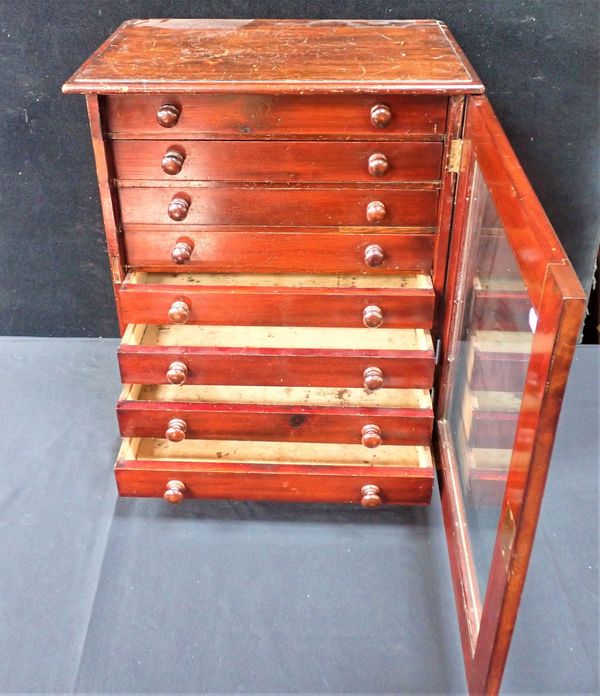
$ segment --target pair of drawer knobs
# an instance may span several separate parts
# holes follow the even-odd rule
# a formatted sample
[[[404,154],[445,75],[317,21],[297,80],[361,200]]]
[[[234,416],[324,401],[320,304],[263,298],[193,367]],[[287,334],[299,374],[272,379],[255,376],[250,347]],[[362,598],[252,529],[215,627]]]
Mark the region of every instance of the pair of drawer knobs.
[[[172,323],[177,324],[184,324],[188,321],[190,313],[190,307],[188,303],[182,300],[175,300],[168,311],[168,316]],[[376,305],[370,305],[364,308],[362,317],[364,326],[368,328],[377,328],[381,326],[383,322],[383,313],[380,307]]]
[[[172,504],[179,504],[184,500],[187,487],[181,480],[169,480],[166,485],[166,489],[163,495],[164,500]],[[374,484],[367,484],[362,487],[361,492],[361,505],[366,508],[375,508],[380,506],[383,502],[380,488]]]
[[[383,387],[384,383],[384,376],[382,371],[379,367],[373,366],[368,366],[363,373],[363,385],[366,390],[370,391],[374,391]],[[166,378],[169,383],[175,385],[181,385],[185,383],[188,373],[188,369],[185,363],[181,361],[173,361],[169,366],[166,373]]]
[[[161,163],[162,170],[168,175],[174,176],[180,173],[183,167],[185,160],[185,154],[179,150],[169,149],[162,158]],[[385,154],[378,152],[369,155],[367,167],[369,174],[373,176],[384,176],[389,170],[389,162]]]
[[[187,425],[186,421],[180,418],[173,418],[168,422],[164,437],[169,441],[177,443],[185,440],[187,431]],[[381,430],[380,427],[374,424],[366,424],[361,431],[361,441],[362,445],[368,448],[375,448],[380,446],[382,442]]]
[[[180,195],[176,195],[170,202],[167,209],[167,214],[173,221],[180,222],[186,219],[191,205],[191,200]],[[369,223],[378,223],[383,221],[387,215],[387,210],[385,204],[381,201],[376,200],[368,203],[365,212],[366,218]]]
[[[193,241],[189,240],[179,239],[174,246],[171,252],[171,258],[174,263],[179,264],[184,264],[190,260],[194,247]],[[365,248],[363,256],[364,263],[370,267],[376,267],[381,265],[385,258],[385,253],[381,246],[377,244],[370,244]]]
[[[164,104],[159,107],[156,113],[157,123],[164,128],[171,128],[177,125],[181,114],[181,109],[177,106],[173,104]],[[376,104],[371,108],[370,115],[370,119],[372,126],[379,128],[385,128],[392,122],[392,113],[390,107],[384,104]]]

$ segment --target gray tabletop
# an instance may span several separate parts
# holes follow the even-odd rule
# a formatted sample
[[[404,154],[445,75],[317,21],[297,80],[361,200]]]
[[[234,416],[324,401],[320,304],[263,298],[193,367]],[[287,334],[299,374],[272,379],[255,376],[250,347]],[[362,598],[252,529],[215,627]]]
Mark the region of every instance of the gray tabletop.
[[[369,511],[346,506],[264,504],[221,501],[189,501],[181,507],[166,506],[157,500],[117,499],[111,468],[119,442],[114,407],[119,388],[115,340],[2,338],[0,342],[0,392],[2,396],[0,608],[0,690],[6,692],[253,693],[448,693],[465,691],[461,653],[438,495],[428,509],[404,508]],[[563,412],[537,539],[504,682],[504,693],[598,693],[598,399],[599,351],[593,347],[578,348]]]

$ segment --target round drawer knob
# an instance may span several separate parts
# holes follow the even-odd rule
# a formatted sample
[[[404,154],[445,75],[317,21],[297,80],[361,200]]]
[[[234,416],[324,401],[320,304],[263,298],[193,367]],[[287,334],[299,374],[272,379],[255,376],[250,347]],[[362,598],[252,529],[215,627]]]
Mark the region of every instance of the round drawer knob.
[[[361,492],[361,506],[368,508],[373,508],[378,507],[382,504],[381,491],[377,485],[369,484],[362,487]]]
[[[172,104],[165,104],[160,106],[156,114],[157,121],[161,127],[170,128],[175,126],[179,120],[180,112],[179,108]]]
[[[392,113],[390,108],[386,105],[382,104],[378,104],[372,107],[370,116],[372,125],[376,127],[383,128],[387,127],[391,121],[392,117]]]
[[[168,208],[168,214],[171,219],[175,221],[180,221],[184,220],[187,216],[190,207],[190,203],[185,198],[175,196],[170,202]]]
[[[168,382],[175,385],[180,385],[184,383],[187,377],[188,370],[186,365],[180,361],[175,361],[170,364],[168,369],[166,373],[166,377]]]
[[[371,244],[366,247],[364,254],[364,260],[366,264],[371,267],[376,267],[381,265],[384,259],[384,252],[381,246],[375,244]]]
[[[180,240],[179,239],[174,246],[171,253],[171,257],[174,262],[178,264],[182,264],[190,260],[193,249],[193,244]]]
[[[362,427],[362,437],[361,441],[363,445],[368,448],[375,448],[381,445],[382,440],[381,435],[381,430],[378,425],[372,424],[368,424]]]
[[[382,311],[380,307],[376,305],[368,305],[363,311],[363,323],[365,327],[370,328],[377,328],[381,326],[383,322],[383,315]]]
[[[181,300],[176,300],[171,306],[168,312],[169,319],[176,324],[184,324],[188,321],[189,315],[190,310],[188,305],[185,301]]]
[[[384,220],[387,213],[386,208],[383,202],[379,201],[372,201],[368,203],[366,210],[366,217],[368,222],[373,223],[378,223]]]
[[[177,480],[172,480],[167,483],[165,492],[162,497],[168,502],[174,504],[178,504],[182,502],[184,498],[184,493],[186,489],[185,484],[181,481]]]
[[[378,367],[372,366],[365,369],[363,374],[364,382],[364,388],[371,391],[376,390],[383,387],[384,382],[382,370]]]
[[[184,440],[186,436],[187,426],[186,422],[182,419],[178,418],[172,418],[168,423],[165,435],[166,439],[172,442],[180,442]]]
[[[387,157],[382,153],[377,152],[370,155],[368,162],[368,170],[370,175],[375,176],[383,176],[388,172],[389,168],[389,163]]]
[[[175,175],[181,172],[182,167],[185,160],[185,155],[176,150],[168,150],[164,155],[161,161],[161,167],[164,172],[169,175]]]

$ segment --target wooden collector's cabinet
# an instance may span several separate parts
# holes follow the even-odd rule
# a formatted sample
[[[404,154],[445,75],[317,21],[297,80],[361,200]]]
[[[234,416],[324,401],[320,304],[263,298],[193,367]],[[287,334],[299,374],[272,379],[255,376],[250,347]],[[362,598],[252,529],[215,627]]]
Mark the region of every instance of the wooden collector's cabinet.
[[[498,691],[531,549],[564,388],[585,305],[584,293],[488,102],[482,84],[444,24],[436,21],[133,20],[124,23],[65,84],[63,91],[86,94],[122,341],[118,356],[124,386],[116,407],[123,441],[115,468],[120,495],[164,498],[173,504],[191,498],[353,503],[367,507],[430,503],[436,471],[440,489],[469,687],[473,693]]]

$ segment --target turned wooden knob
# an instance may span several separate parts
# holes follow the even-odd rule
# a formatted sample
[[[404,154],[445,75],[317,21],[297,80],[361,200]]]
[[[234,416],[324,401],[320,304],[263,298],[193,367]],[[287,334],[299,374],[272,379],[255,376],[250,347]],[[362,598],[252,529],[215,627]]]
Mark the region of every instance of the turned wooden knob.
[[[171,253],[171,257],[174,262],[178,264],[182,264],[190,260],[193,249],[193,244],[180,240],[178,240],[174,246]]]
[[[364,254],[364,260],[366,264],[371,267],[375,267],[381,265],[384,259],[384,252],[381,246],[375,244],[371,244],[366,247]]]
[[[386,174],[389,169],[389,163],[387,157],[382,153],[377,152],[370,155],[368,162],[368,169],[369,173],[373,176],[382,176]]]
[[[363,375],[364,381],[364,385],[365,389],[373,391],[383,387],[384,380],[383,379],[383,373],[381,369],[374,366],[365,368]]]
[[[178,504],[182,502],[184,498],[184,493],[186,489],[185,485],[182,481],[178,480],[172,480],[167,483],[165,492],[162,497],[168,502],[174,504]]]
[[[377,328],[381,326],[383,322],[383,315],[382,311],[380,307],[376,305],[370,305],[365,307],[363,311],[363,323],[365,327],[370,328]]]
[[[175,175],[181,172],[182,167],[185,160],[185,155],[178,151],[169,149],[164,155],[161,161],[162,170],[169,175]]]
[[[188,305],[185,301],[181,300],[175,300],[171,306],[168,312],[169,319],[176,324],[182,324],[186,323],[189,317],[189,312],[190,310]]]
[[[382,503],[381,492],[378,486],[373,484],[369,484],[362,487],[361,492],[361,506],[368,508],[372,508],[379,507]]]
[[[368,203],[366,210],[366,217],[368,222],[373,223],[378,223],[384,220],[387,213],[386,208],[383,202],[379,201],[372,201]]]
[[[392,113],[390,108],[386,105],[382,104],[377,104],[371,108],[371,122],[373,126],[381,128],[387,127],[391,121],[392,117]]]
[[[175,385],[180,385],[184,383],[187,377],[188,370],[186,365],[180,361],[175,361],[170,364],[168,369],[166,373],[166,377],[168,382]]]
[[[167,128],[171,128],[177,124],[180,114],[179,108],[172,104],[164,104],[157,109],[156,117],[160,126]]]
[[[172,442],[180,442],[184,440],[186,436],[187,426],[186,422],[180,418],[173,418],[168,422],[165,434],[166,439]]]
[[[362,439],[361,439],[363,446],[370,448],[374,448],[380,446],[382,441],[381,434],[381,430],[378,425],[372,424],[368,424],[362,427]]]
[[[170,218],[175,221],[181,221],[186,218],[190,207],[189,201],[184,198],[176,196],[170,201],[167,212]]]

